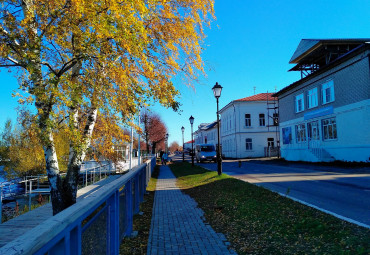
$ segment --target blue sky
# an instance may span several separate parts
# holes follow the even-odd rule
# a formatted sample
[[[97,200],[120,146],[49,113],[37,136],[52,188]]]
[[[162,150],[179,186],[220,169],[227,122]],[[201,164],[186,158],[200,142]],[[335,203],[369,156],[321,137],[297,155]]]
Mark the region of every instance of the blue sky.
[[[205,49],[203,56],[206,66],[207,77],[202,77],[199,83],[193,83],[194,89],[186,86],[178,79],[174,79],[175,86],[181,91],[181,114],[173,112],[160,106],[151,108],[160,115],[167,126],[169,131],[169,142],[177,141],[182,144],[181,126],[185,126],[185,142],[190,140],[190,128],[189,118],[192,114],[195,118],[194,131],[200,123],[208,123],[216,120],[216,102],[211,89],[217,81],[224,87],[220,100],[220,108],[233,100],[253,95],[253,87],[256,87],[256,93],[273,92],[282,88],[300,79],[300,74],[296,72],[286,72],[293,66],[288,63],[301,39],[320,38],[370,38],[370,0],[313,0],[309,1],[289,0],[215,0],[215,9],[217,20],[213,22],[210,29],[206,29]],[[18,85],[12,73],[0,68],[0,129],[2,129],[7,118],[16,119],[17,100],[11,97],[12,92],[17,89]]]
[[[169,130],[169,142],[177,141],[182,144],[181,126],[185,126],[185,141],[190,141],[191,137],[189,118],[192,114],[195,119],[194,124],[194,131],[200,123],[208,123],[216,120],[216,102],[211,89],[217,82],[223,86],[220,104],[220,109],[233,100],[253,95],[256,86],[256,93],[273,92],[282,88],[300,79],[300,72],[286,72],[294,66],[288,63],[301,39],[322,38],[370,38],[370,0],[350,0],[346,1],[336,0],[307,1],[295,0],[215,0],[215,10],[217,19],[206,32],[208,36],[205,42],[206,48],[202,57],[207,65],[207,77],[202,79],[201,83],[194,84],[195,91],[179,83],[175,85],[182,93],[182,111],[181,115],[159,106],[152,108],[161,115]]]

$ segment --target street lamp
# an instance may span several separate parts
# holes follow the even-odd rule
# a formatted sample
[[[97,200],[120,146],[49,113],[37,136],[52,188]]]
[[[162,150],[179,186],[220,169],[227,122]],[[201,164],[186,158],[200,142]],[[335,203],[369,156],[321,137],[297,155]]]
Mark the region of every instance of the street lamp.
[[[166,139],[166,152],[168,155],[168,140],[169,134],[167,133],[165,137]]]
[[[181,130],[182,132],[183,147],[182,155],[183,157],[183,163],[184,161],[184,132],[185,128],[182,126]]]
[[[218,136],[217,155],[217,167],[218,175],[221,175],[222,173],[222,159],[220,149],[220,131],[219,112],[219,97],[221,96],[221,92],[223,87],[216,82],[215,86],[212,88],[214,95],[216,99],[217,105],[217,130]]]
[[[192,148],[191,152],[192,162],[192,167],[194,167],[194,154],[193,150],[194,152],[193,143],[194,145],[193,140],[193,128],[194,118],[192,115],[189,119],[191,126],[191,138]]]

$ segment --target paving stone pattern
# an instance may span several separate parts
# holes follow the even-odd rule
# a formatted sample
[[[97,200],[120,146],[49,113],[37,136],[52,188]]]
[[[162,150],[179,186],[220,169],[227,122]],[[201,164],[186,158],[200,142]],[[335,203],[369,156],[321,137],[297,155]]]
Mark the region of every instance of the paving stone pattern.
[[[209,225],[204,222],[204,214],[202,210],[197,207],[197,203],[189,196],[183,193],[176,185],[176,178],[172,173],[168,166],[161,166],[156,188],[151,227],[148,243],[147,254],[159,255],[164,254],[215,254],[237,254],[227,248],[227,244],[229,244],[223,234],[215,232]]]

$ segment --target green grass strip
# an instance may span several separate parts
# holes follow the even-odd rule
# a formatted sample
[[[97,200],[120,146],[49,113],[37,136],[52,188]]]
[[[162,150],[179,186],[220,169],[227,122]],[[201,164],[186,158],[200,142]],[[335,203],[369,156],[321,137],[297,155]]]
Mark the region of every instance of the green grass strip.
[[[190,163],[175,163],[170,165],[172,171],[178,179],[178,185],[189,195],[197,201],[198,205],[205,213],[206,220],[216,231],[224,233],[234,249],[240,254],[352,254],[370,254],[370,230],[351,224],[312,208],[293,201],[261,187],[233,178],[225,174],[218,176],[216,172],[206,170],[198,166],[192,167]]]

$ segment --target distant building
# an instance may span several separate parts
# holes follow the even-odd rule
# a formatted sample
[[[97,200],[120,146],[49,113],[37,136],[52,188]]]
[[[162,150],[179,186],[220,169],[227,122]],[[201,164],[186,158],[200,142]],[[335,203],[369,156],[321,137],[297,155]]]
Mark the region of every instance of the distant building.
[[[272,98],[272,93],[263,93],[232,101],[220,110],[221,117],[222,121],[221,126],[222,156],[230,158],[249,158],[270,156],[274,156],[278,155],[279,132],[278,127],[278,108],[276,98]]]
[[[189,141],[184,143],[184,151],[186,152],[190,152],[192,148],[192,143],[194,143],[194,139],[193,141]]]
[[[283,158],[296,161],[300,160],[313,162],[338,160],[349,161],[370,161],[370,72],[369,68],[370,64],[369,58],[370,54],[370,39],[304,39],[299,44],[290,61],[297,65],[289,71],[300,71],[302,76],[300,80],[284,88],[275,94],[279,98],[280,116],[281,152]]]
[[[213,144],[215,147],[217,144],[217,121],[215,121],[211,123],[203,123],[198,126],[198,130],[195,131],[194,134],[195,145],[200,144]]]

